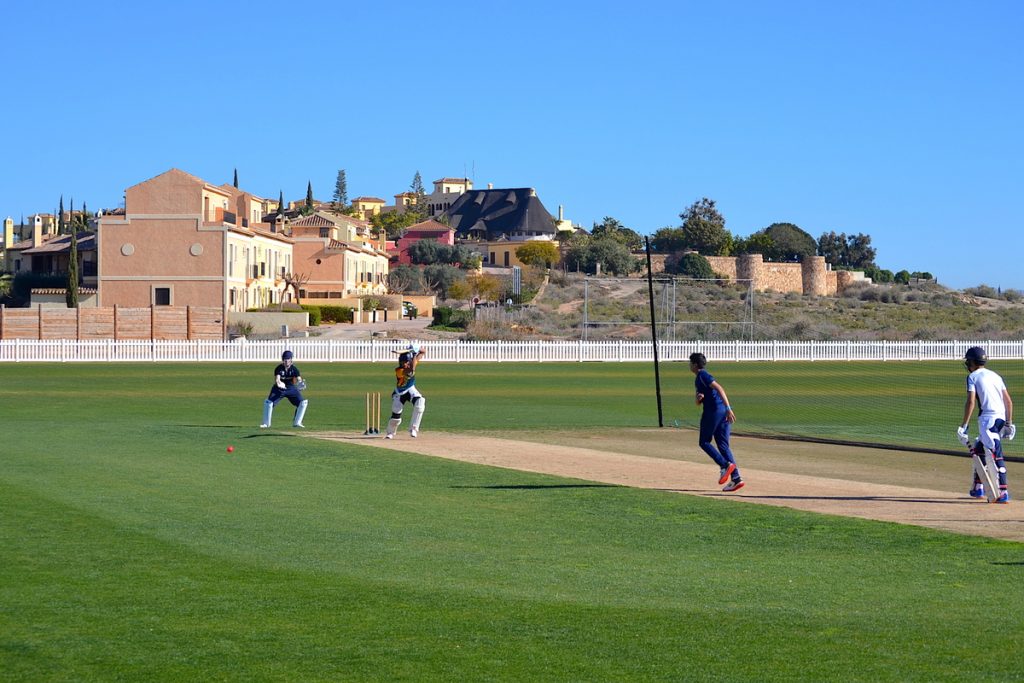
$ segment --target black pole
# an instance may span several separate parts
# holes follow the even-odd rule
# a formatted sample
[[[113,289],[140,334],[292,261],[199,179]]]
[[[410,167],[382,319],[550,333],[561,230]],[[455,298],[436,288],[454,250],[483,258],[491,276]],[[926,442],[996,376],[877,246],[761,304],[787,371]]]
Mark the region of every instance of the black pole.
[[[645,236],[646,255],[648,272],[649,299],[651,319],[652,340],[658,414],[658,426],[664,428],[660,379],[657,329],[656,324],[653,285],[651,250],[649,237]]]

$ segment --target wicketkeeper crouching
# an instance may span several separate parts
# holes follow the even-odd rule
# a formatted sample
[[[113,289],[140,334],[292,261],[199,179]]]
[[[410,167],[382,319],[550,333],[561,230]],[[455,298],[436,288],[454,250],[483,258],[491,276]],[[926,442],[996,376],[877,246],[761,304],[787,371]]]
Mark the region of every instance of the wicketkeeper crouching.
[[[263,416],[260,428],[269,428],[272,423],[272,417],[274,406],[282,399],[287,398],[296,408],[293,421],[293,427],[304,428],[303,421],[308,403],[301,392],[306,386],[299,370],[293,363],[293,351],[287,350],[282,353],[282,363],[276,366],[274,373],[274,383],[267,398],[264,403]]]

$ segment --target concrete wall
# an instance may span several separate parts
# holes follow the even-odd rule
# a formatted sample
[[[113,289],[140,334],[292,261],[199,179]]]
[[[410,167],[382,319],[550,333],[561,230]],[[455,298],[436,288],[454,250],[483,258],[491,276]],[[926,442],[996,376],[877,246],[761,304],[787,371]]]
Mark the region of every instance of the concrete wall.
[[[309,328],[309,313],[305,311],[297,312],[247,312],[229,311],[227,315],[228,326],[244,323],[252,324],[254,334],[275,334],[280,332],[283,325],[288,325],[289,331]]]

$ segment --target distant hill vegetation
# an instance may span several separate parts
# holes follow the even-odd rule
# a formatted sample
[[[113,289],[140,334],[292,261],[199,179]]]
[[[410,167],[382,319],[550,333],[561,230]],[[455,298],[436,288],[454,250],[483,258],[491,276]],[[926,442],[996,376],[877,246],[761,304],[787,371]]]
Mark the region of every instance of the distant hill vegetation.
[[[855,285],[835,298],[765,292],[754,292],[752,308],[746,288],[724,283],[698,283],[680,279],[673,290],[659,287],[655,294],[658,322],[676,321],[675,329],[660,328],[659,337],[682,339],[839,340],[990,340],[1024,339],[1024,295],[1016,290],[1000,291],[984,286],[962,291],[948,289],[933,282],[907,284]],[[467,325],[467,337],[483,339],[581,339],[586,320],[586,339],[650,339],[650,312],[645,279],[590,278],[585,288],[583,275],[554,273],[529,305],[521,313],[487,318]]]

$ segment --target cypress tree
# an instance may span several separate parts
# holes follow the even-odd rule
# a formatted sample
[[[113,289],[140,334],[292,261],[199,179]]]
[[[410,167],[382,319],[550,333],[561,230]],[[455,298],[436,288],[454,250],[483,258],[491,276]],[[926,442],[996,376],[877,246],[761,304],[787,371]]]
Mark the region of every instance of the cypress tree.
[[[311,185],[311,181],[308,181],[307,189],[307,193],[305,203],[305,212],[307,215],[313,212],[313,193]]]
[[[59,203],[58,216],[57,220],[58,230],[58,234],[63,234],[65,231],[64,208],[63,200],[63,196],[61,195]]]
[[[69,253],[68,274],[66,298],[66,303],[68,308],[78,308],[78,259],[77,236],[73,219],[72,221]],[[71,211],[73,215],[73,198],[71,204]]]
[[[235,168],[234,171],[234,176],[233,183],[236,190],[239,186],[238,175],[237,168]]]

